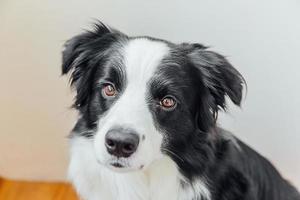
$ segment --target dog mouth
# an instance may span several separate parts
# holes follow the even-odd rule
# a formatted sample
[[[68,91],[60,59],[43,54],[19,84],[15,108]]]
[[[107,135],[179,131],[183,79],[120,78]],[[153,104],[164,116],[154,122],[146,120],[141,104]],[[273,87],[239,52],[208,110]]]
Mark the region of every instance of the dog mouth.
[[[119,162],[113,162],[111,163],[110,164],[110,165],[116,168],[124,168],[125,167],[124,164],[123,164]]]
[[[114,171],[119,172],[126,172],[142,170],[144,167],[144,165],[139,165],[141,166],[136,167],[129,165],[130,164],[121,160],[115,160],[113,161],[112,161],[108,163],[107,162],[107,167]]]
[[[107,162],[106,166],[112,170],[115,171],[119,172],[126,171],[130,170],[132,168],[126,160],[121,159],[117,158],[119,159],[113,159],[108,162]]]

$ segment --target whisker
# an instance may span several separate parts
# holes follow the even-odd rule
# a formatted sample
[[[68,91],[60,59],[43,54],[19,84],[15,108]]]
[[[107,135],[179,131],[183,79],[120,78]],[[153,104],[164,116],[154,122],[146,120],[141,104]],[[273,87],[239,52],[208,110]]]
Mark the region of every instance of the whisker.
[[[174,152],[166,148],[163,148],[161,149],[173,155],[179,159],[182,161],[180,162],[184,162],[184,160],[178,155]]]

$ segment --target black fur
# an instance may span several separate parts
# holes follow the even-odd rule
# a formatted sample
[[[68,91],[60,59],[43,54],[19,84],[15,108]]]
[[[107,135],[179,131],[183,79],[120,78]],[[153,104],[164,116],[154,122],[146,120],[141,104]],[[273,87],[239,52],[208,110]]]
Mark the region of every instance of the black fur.
[[[161,150],[175,161],[183,175],[190,181],[200,177],[207,181],[213,200],[300,200],[299,194],[294,187],[284,180],[274,167],[264,158],[236,138],[229,139],[223,136],[228,133],[216,126],[217,113],[221,109],[226,110],[226,101],[224,97],[228,96],[236,105],[240,105],[242,97],[242,90],[245,83],[240,73],[222,56],[209,50],[201,44],[176,44],[166,41],[149,37],[144,37],[150,40],[154,40],[166,43],[171,49],[170,55],[164,58],[157,71],[149,83],[149,89],[148,104],[156,123],[157,128],[164,132],[164,143]],[[108,27],[98,22],[94,31],[89,31],[73,38],[67,42],[63,54],[63,60],[62,73],[65,74],[71,71],[71,84],[76,88],[76,94],[74,106],[80,112],[81,116],[74,128],[74,133],[92,139],[95,132],[97,121],[110,107],[118,99],[112,100],[105,99],[100,95],[101,80],[113,82],[121,95],[126,83],[126,78],[122,69],[122,54],[118,51],[120,46],[124,45],[130,40],[134,39]],[[160,109],[156,102],[167,94],[171,94],[179,101],[176,108],[171,114]]]

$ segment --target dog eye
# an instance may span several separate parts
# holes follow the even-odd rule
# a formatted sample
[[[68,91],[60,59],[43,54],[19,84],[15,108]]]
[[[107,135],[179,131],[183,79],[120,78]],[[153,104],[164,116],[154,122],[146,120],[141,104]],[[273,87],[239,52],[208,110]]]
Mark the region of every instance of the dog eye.
[[[164,97],[160,102],[160,104],[163,108],[167,109],[171,109],[175,107],[176,105],[176,101],[173,97],[168,96]]]
[[[102,92],[103,90],[103,95],[107,97],[114,97],[116,94],[117,93],[115,87],[111,84],[107,84],[103,87]]]

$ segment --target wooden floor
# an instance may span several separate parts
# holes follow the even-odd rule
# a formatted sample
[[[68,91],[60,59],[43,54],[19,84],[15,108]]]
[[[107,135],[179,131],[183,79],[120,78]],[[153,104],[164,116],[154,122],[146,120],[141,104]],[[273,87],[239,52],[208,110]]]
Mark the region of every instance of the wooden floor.
[[[37,182],[15,181],[3,179],[0,178],[0,200],[78,200],[78,199],[73,189],[69,184],[63,183],[51,183]]]

